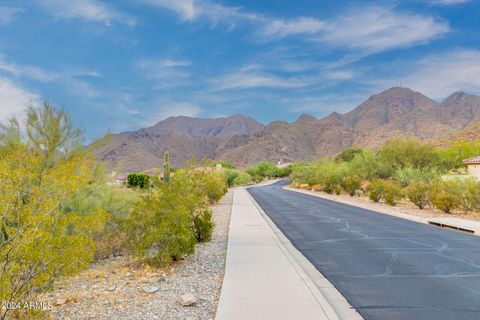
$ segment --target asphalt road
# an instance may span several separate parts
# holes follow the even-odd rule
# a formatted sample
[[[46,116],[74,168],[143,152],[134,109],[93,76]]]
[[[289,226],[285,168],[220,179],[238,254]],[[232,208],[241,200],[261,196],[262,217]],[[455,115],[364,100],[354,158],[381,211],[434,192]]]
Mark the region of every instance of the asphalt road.
[[[316,197],[281,189],[288,182],[283,181],[269,186],[253,187],[248,191],[299,251],[321,272],[325,275],[365,319],[400,319],[404,320],[443,319],[480,319],[480,237],[418,223]]]

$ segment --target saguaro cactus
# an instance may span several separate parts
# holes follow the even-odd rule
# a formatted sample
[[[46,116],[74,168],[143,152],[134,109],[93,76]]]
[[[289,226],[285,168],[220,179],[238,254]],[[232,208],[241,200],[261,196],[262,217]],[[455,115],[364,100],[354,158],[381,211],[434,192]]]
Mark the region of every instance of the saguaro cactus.
[[[170,171],[169,156],[168,151],[165,151],[164,156],[164,161],[163,166],[164,168],[163,179],[165,183],[169,183],[170,181]]]

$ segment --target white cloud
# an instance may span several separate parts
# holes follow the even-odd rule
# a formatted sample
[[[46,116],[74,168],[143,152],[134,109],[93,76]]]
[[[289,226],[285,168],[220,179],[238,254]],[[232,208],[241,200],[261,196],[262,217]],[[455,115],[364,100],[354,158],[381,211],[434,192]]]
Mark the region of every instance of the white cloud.
[[[22,10],[18,8],[4,7],[0,7],[0,25],[5,25],[12,22],[13,21],[16,14],[22,11]]]
[[[261,38],[272,39],[280,39],[288,36],[300,34],[315,34],[321,31],[326,27],[326,23],[322,21],[313,18],[305,17],[302,17],[289,21],[281,19],[277,19],[267,22],[258,34]]]
[[[110,6],[96,0],[38,0],[41,5],[57,18],[62,19],[81,18],[90,21],[103,23],[109,27],[114,22],[118,22],[130,26],[134,26],[136,23],[135,19],[127,15],[117,11]]]
[[[465,91],[473,93],[480,94],[480,50],[457,50],[448,53],[428,56],[414,66],[415,70],[408,76],[401,80],[404,85],[412,88],[434,98],[443,98],[456,91]]]
[[[45,82],[51,81],[58,77],[58,75],[54,73],[35,66],[27,65],[19,66],[7,61],[4,56],[0,54],[0,72],[8,73],[17,77],[21,76],[40,81]]]
[[[178,103],[174,103],[168,104],[162,107],[162,108],[156,115],[154,118],[156,123],[160,119],[165,119],[169,117],[176,116],[183,116],[196,117],[200,115],[202,110],[199,106],[189,103],[182,102]]]
[[[266,88],[287,89],[302,88],[314,84],[312,79],[305,77],[282,77],[274,75],[257,72],[242,72],[233,73],[222,77],[214,81],[214,90],[219,91],[223,90],[236,89]]]
[[[10,80],[4,77],[0,76],[0,121],[4,121],[10,117],[15,116],[21,116],[25,108],[31,103],[35,104],[39,100],[39,96],[20,86],[16,84]]]
[[[233,25],[236,19],[255,19],[256,15],[244,12],[239,8],[226,6],[206,0],[141,0],[145,3],[154,6],[167,9],[173,11],[180,16],[183,21],[192,21],[202,17],[211,20],[214,24],[223,21]]]
[[[142,0],[146,3],[155,6],[161,7],[172,10],[178,14],[183,20],[190,21],[196,18],[199,13],[197,9],[194,4],[194,0]]]
[[[191,65],[191,61],[172,59],[144,59],[138,61],[136,65],[139,71],[146,76],[146,78],[157,81],[157,89],[169,88],[185,84],[190,77],[190,72],[186,68]]]
[[[325,74],[326,78],[334,80],[347,80],[351,79],[355,76],[354,72],[350,71],[339,70],[335,71],[330,71]]]
[[[433,4],[442,5],[448,5],[461,4],[466,3],[471,1],[469,0],[430,0],[429,2]]]
[[[431,16],[420,15],[418,14],[397,12],[393,8],[375,6],[371,7],[358,7],[349,11],[330,23],[324,34],[319,37],[319,40],[335,46],[356,49],[362,49],[370,53],[378,52],[390,49],[397,48],[409,47],[416,44],[424,43],[442,36],[450,30],[448,23],[438,20]]]

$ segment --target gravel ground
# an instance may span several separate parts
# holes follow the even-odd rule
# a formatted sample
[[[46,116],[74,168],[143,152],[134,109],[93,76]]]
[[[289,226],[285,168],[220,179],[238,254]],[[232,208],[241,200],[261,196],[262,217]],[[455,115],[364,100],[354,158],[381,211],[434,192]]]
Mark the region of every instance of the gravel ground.
[[[98,263],[78,276],[66,279],[58,283],[55,290],[46,296],[44,300],[53,301],[55,306],[51,312],[52,319],[107,319],[111,320],[124,319],[132,320],[137,319],[160,319],[164,320],[173,319],[214,319],[223,279],[233,192],[229,191],[220,202],[212,207],[215,225],[212,241],[207,243],[198,244],[195,253],[176,263],[166,270],[155,269],[138,261],[131,257],[119,257],[105,260]],[[196,297],[197,303],[191,306],[182,306],[177,301],[178,297],[190,293]],[[159,290],[153,293],[146,293],[145,289]]]
[[[385,212],[393,214],[398,213],[411,215],[422,218],[443,217],[455,217],[473,220],[480,221],[480,213],[473,212],[468,214],[467,215],[460,211],[456,211],[451,214],[447,214],[439,210],[430,207],[422,209],[417,208],[413,203],[405,199],[401,201],[395,206],[390,206],[383,202],[377,203],[372,202],[367,196],[358,196],[352,197],[346,194],[337,195],[333,194],[328,194],[324,192],[301,189],[300,190],[315,194],[327,199],[338,201],[348,204],[357,205],[367,209]]]

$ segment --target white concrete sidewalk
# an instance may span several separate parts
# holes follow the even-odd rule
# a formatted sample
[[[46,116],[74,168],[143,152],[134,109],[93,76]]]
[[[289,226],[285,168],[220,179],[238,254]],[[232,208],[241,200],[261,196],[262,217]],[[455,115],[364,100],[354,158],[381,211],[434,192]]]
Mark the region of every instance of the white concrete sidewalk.
[[[225,275],[216,317],[217,320],[255,319],[268,320],[282,320],[337,319],[336,315],[331,313],[331,308],[325,306],[312,285],[307,276],[299,270],[292,258],[283,248],[281,243],[257,209],[246,189],[237,187],[234,194],[227,255]]]

